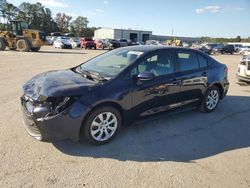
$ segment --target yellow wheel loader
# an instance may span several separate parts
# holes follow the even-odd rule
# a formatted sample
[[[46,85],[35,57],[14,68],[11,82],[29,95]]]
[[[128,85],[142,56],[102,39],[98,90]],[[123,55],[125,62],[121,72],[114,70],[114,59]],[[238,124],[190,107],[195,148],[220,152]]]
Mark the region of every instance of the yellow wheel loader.
[[[36,52],[40,50],[41,46],[45,44],[46,40],[46,36],[44,32],[36,30],[29,29],[27,23],[19,20],[12,20],[11,22],[10,20],[10,25],[11,29],[9,30],[1,31],[0,29],[0,51],[2,51],[6,49],[7,46],[10,50],[17,50],[26,52],[28,51],[32,51]]]

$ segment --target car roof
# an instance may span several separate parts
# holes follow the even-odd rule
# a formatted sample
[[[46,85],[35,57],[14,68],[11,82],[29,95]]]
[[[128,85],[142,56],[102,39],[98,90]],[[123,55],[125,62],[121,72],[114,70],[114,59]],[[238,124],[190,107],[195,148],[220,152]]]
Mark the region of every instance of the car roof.
[[[189,48],[179,47],[168,46],[160,45],[143,45],[139,46],[134,46],[122,47],[125,48],[128,50],[141,51],[146,53],[149,52],[157,50],[170,49],[183,49],[193,51],[197,51],[199,50],[194,50]]]

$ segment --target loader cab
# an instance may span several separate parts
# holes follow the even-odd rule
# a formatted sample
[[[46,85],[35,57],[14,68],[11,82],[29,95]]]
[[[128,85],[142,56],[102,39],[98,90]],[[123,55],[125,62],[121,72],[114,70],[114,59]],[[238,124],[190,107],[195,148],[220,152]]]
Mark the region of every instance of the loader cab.
[[[23,30],[26,29],[30,28],[29,27],[28,23],[18,20],[12,20],[11,22],[10,20],[11,29],[12,33],[14,36],[21,35],[23,34]]]

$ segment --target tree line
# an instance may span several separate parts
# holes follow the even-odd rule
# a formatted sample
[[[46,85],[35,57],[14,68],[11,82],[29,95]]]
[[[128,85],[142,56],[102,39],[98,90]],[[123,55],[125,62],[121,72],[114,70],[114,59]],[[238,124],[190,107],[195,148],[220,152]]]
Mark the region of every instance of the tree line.
[[[221,43],[236,42],[250,42],[250,37],[246,38],[242,38],[239,36],[235,37],[237,38],[217,38],[205,37],[201,37],[201,41],[204,42],[217,43]]]
[[[57,13],[55,18],[52,17],[52,13],[50,9],[45,7],[39,2],[33,4],[26,2],[21,3],[18,7],[11,3],[9,3],[5,0],[0,0],[0,30],[7,29],[11,20],[21,20],[25,21],[29,23],[31,29],[36,29],[44,31],[48,35],[53,32],[57,32],[68,33],[68,32],[77,34],[79,36],[92,37],[94,34],[95,27],[88,27],[88,21],[87,17],[78,16],[75,20],[72,20],[72,17],[64,13]]]

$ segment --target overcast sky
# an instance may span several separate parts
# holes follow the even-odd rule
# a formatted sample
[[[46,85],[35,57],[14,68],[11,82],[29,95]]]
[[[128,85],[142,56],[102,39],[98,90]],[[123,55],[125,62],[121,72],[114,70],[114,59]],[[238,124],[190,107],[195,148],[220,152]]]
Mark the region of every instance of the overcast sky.
[[[74,17],[78,16],[86,16],[90,22],[89,26],[103,27],[140,29],[153,31],[153,34],[170,35],[172,34],[172,27],[174,35],[185,36],[191,36],[230,37],[235,37],[239,35],[243,37],[250,37],[250,0],[153,0],[72,0],[41,0],[37,1],[31,0],[26,0],[26,2],[40,2],[45,6],[51,9],[54,15],[59,12],[64,12]],[[18,0],[6,0],[18,6],[24,1]]]

